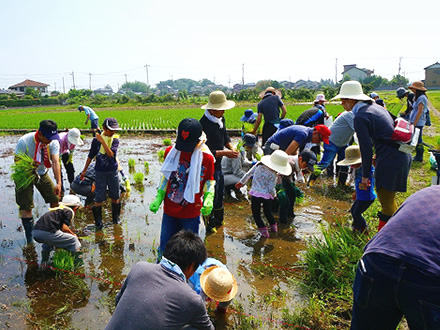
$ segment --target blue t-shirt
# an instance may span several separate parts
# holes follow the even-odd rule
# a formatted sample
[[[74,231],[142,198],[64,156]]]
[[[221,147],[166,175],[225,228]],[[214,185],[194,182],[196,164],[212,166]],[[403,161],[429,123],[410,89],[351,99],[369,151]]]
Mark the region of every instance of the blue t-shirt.
[[[203,263],[203,264],[199,266],[192,276],[190,277],[188,281],[189,285],[193,288],[196,293],[200,295],[203,293],[200,283],[200,277],[204,270],[212,266],[219,266],[224,268],[227,269],[227,268],[223,263],[218,260],[214,258],[207,258]]]
[[[355,181],[356,199],[362,201],[366,201],[375,200],[377,197],[376,193],[374,189],[375,183],[374,174],[373,176],[374,171],[374,167],[372,165],[371,171],[369,177],[370,182],[370,186],[365,190],[366,189],[360,189],[360,185],[362,182],[362,167],[357,168],[355,171]]]
[[[96,114],[92,108],[85,106],[83,106],[83,109],[84,111],[87,116],[90,115],[90,120],[95,120],[100,118],[96,115]]]
[[[300,147],[304,146],[307,143],[311,141],[312,136],[314,128],[311,128],[300,125],[293,125],[278,131],[268,139],[266,143],[270,146],[271,143],[275,143],[279,146],[281,150],[285,151],[294,139],[298,143]]]
[[[410,114],[410,120],[414,125],[415,126],[420,127],[425,126],[427,113],[429,111],[428,104],[427,106],[428,102],[426,95],[420,95],[417,100],[413,103],[413,109]],[[423,113],[420,117],[417,123],[414,123],[418,110],[418,108],[419,104],[423,104]]]

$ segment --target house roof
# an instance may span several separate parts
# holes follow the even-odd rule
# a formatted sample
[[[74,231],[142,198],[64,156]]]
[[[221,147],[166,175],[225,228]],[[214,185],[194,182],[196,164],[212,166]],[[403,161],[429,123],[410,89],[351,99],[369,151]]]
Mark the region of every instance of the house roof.
[[[358,68],[356,64],[352,64],[350,65],[344,65],[344,71],[341,73],[343,74],[351,70],[352,69],[356,69],[365,72],[367,74],[373,74],[374,72],[374,70],[364,69],[366,68]]]
[[[35,81],[26,79],[26,80],[22,82],[9,87],[10,88],[27,87],[46,87],[50,85],[42,83]]]
[[[431,69],[435,69],[440,68],[440,63],[438,62],[435,63],[429,66],[424,68],[424,70]]]

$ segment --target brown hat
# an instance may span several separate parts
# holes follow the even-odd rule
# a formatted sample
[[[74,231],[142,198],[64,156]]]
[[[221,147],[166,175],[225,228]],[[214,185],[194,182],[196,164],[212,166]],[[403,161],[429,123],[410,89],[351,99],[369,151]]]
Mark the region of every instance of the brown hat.
[[[238,286],[236,281],[232,274],[225,268],[215,265],[208,268],[201,274],[200,279],[200,284],[202,288],[204,293],[210,298],[215,300],[219,302],[225,302],[229,301],[234,298],[238,290]]]
[[[408,86],[408,88],[414,91],[415,90],[426,91],[428,90],[424,87],[424,83],[421,81],[416,81],[410,86]]]

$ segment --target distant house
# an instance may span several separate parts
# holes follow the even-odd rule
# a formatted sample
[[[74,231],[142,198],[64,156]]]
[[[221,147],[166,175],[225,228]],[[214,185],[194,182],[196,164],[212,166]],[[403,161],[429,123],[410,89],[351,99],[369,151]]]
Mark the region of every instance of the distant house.
[[[440,63],[436,61],[436,63],[424,68],[425,72],[425,87],[429,89],[429,88],[440,89]]]
[[[286,89],[291,89],[296,85],[293,82],[287,81],[281,81],[280,84]]]
[[[5,95],[14,94],[19,98],[23,98],[24,94],[24,92],[16,91],[17,90],[5,89],[0,89],[0,95]]]
[[[35,90],[39,90],[43,96],[48,94],[48,84],[46,84],[27,79],[27,80],[9,87],[10,90],[25,92],[26,88],[32,88]]]
[[[360,81],[374,74],[374,70],[371,70],[362,68],[358,68],[356,64],[351,64],[349,65],[344,65],[344,71],[342,72],[342,76],[349,75],[351,80],[355,80]]]
[[[107,85],[106,87],[102,88],[95,89],[93,92],[96,96],[96,94],[105,95],[109,96],[114,94],[113,90],[111,86]]]

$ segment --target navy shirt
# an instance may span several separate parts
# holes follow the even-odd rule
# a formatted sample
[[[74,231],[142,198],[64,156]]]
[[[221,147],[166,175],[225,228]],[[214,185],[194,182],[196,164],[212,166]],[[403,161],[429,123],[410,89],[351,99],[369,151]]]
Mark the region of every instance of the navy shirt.
[[[215,165],[215,170],[221,170],[221,157],[216,157],[216,150],[223,150],[224,148],[231,140],[226,131],[225,120],[223,116],[222,119],[223,125],[223,129],[216,123],[211,122],[205,115],[199,120],[205,133],[207,138],[206,144],[209,148],[216,160]]]
[[[88,157],[92,160],[96,155],[96,160],[95,171],[102,172],[112,171],[118,169],[118,165],[116,160],[118,145],[119,147],[119,138],[114,138],[111,146],[109,146],[114,153],[113,157],[109,157],[105,152],[104,154],[100,152],[101,144],[96,138],[93,138]]]
[[[35,230],[40,230],[49,232],[54,233],[59,230],[61,230],[63,224],[69,226],[72,219],[74,215],[73,210],[69,208],[57,208],[57,209],[47,212],[42,216],[38,220],[34,227]]]
[[[278,131],[267,140],[266,145],[271,145],[269,144],[274,143],[279,146],[281,150],[285,151],[294,139],[299,144],[299,148],[302,148],[307,143],[311,141],[314,129],[300,125],[293,125]]]
[[[263,98],[258,105],[257,109],[259,113],[263,114],[265,123],[275,124],[279,123],[280,113],[280,107],[283,106],[283,103],[278,95],[274,95],[268,92]]]

